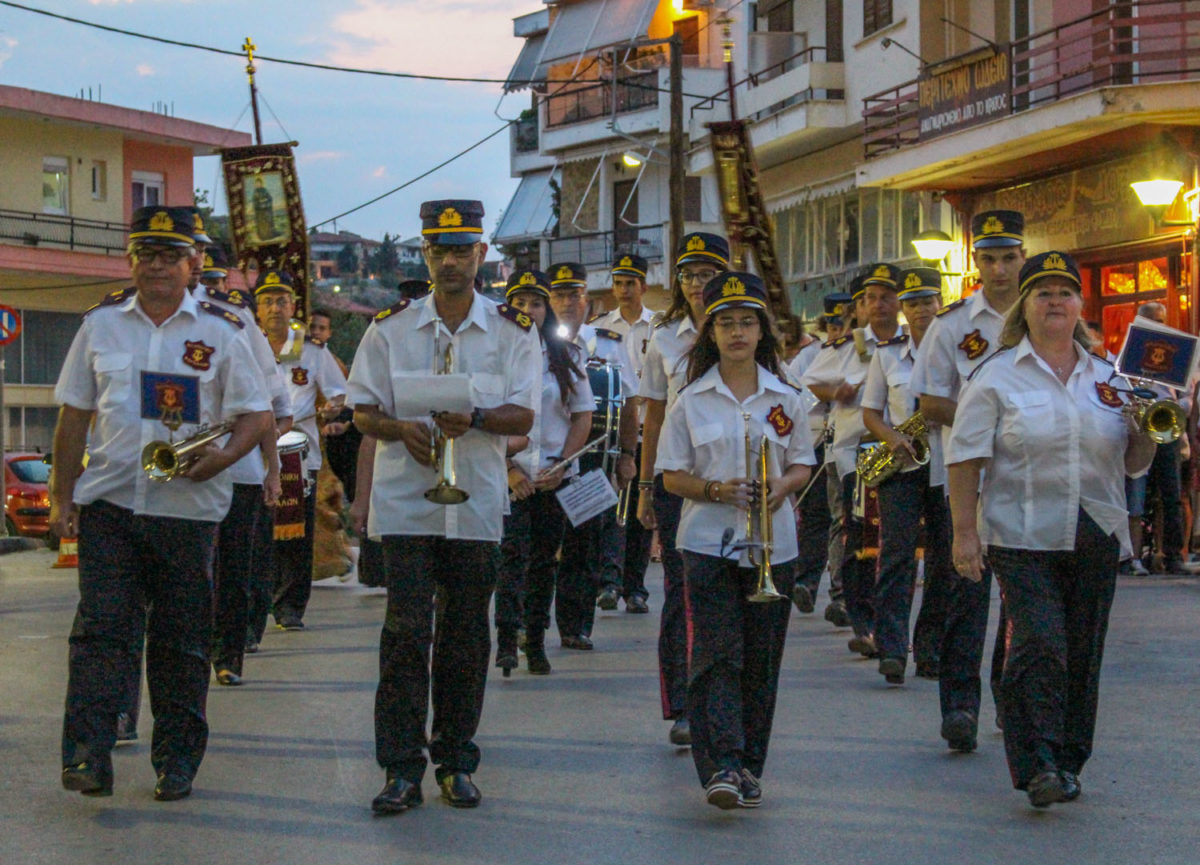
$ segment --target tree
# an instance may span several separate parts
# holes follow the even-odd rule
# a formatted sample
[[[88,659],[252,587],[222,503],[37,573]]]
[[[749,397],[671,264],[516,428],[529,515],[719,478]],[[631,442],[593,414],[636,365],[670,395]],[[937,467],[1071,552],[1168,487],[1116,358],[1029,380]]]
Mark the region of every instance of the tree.
[[[357,276],[359,269],[358,257],[354,249],[350,244],[345,244],[338,253],[336,259],[336,265],[340,274],[347,276]]]
[[[395,240],[386,232],[379,246],[375,251],[370,264],[371,269],[379,281],[385,284],[395,283],[400,264]]]

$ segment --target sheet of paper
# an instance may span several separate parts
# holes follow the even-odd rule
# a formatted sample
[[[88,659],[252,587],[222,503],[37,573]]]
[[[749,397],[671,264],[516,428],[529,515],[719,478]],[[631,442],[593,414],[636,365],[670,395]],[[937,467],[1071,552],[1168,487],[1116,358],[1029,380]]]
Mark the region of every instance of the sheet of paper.
[[[473,408],[473,401],[469,375],[461,374],[437,375],[430,374],[397,376],[396,418],[406,420],[412,420],[430,417],[432,412],[450,412],[470,414]]]
[[[599,469],[594,469],[569,482],[555,493],[571,525],[577,527],[606,510],[617,505],[617,495],[605,474]]]

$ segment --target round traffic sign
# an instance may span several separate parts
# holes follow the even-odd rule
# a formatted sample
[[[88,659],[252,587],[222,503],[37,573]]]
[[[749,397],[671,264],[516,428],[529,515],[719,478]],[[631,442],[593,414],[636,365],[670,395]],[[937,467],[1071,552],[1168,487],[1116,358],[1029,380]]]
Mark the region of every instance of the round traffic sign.
[[[14,308],[4,305],[0,305],[0,346],[8,345],[17,339],[21,335],[22,323],[19,312]]]

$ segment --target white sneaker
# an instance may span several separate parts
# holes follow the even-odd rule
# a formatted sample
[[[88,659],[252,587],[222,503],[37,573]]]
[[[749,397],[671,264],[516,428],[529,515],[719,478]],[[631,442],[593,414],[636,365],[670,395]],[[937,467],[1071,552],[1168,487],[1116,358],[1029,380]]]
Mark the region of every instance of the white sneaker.
[[[1135,557],[1131,562],[1131,568],[1133,576],[1145,577],[1150,575],[1150,573],[1141,560]]]

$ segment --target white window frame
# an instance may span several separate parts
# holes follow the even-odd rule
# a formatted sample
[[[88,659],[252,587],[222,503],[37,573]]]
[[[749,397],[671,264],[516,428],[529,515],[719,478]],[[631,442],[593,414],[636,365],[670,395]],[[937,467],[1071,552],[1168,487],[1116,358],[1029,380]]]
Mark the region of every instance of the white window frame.
[[[131,172],[131,202],[134,198],[134,187],[140,184],[142,188],[142,196],[143,200],[141,205],[134,204],[134,210],[139,206],[153,206],[165,204],[165,177],[161,172],[136,171]],[[157,201],[151,202],[146,202],[146,191],[151,189],[157,190]]]
[[[42,161],[42,177],[43,181],[42,212],[47,214],[60,215],[69,215],[70,209],[70,161],[69,157],[51,156],[43,156]],[[60,199],[63,206],[56,206],[48,205],[45,196],[45,178],[47,174],[61,175]]]

